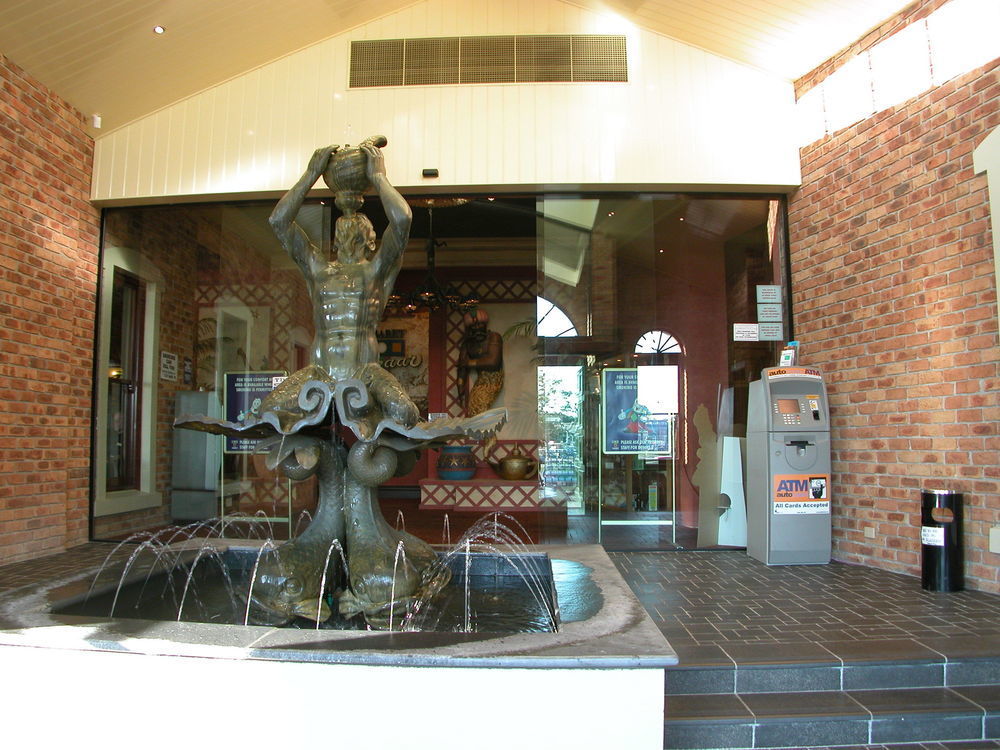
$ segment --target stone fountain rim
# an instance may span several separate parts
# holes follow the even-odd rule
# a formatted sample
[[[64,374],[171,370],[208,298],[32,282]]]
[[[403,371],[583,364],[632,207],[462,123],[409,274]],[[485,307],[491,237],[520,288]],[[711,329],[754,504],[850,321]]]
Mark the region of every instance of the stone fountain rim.
[[[50,614],[50,607],[85,593],[92,577],[78,576],[72,582],[54,581],[17,596],[11,594],[0,599],[0,645],[213,658],[388,666],[509,668],[660,669],[678,663],[677,654],[632,593],[601,545],[528,545],[523,551],[546,553],[553,558],[579,563],[590,569],[590,577],[601,593],[604,603],[590,619],[562,624],[558,632],[504,635],[449,633],[392,633],[373,631],[298,630],[268,627],[100,618]],[[230,548],[253,546],[240,540],[224,540]]]

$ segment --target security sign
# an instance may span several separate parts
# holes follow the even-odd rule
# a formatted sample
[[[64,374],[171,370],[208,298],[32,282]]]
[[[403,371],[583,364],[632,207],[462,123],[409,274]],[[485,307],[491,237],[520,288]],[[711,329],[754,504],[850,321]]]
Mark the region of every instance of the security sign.
[[[779,474],[773,476],[773,514],[830,514],[829,488],[830,478],[828,474]]]

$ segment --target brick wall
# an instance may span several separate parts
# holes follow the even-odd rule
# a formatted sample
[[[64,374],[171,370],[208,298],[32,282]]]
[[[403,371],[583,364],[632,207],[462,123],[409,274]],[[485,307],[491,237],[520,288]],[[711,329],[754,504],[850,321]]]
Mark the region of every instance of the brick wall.
[[[802,341],[804,361],[827,371],[831,397],[834,482],[834,558],[912,574],[920,572],[920,488],[946,488],[965,493],[966,586],[1000,593],[1000,555],[988,552],[988,528],[1000,523],[1000,469],[996,295],[985,175],[974,175],[972,150],[1000,123],[998,69],[996,61],[807,146],[801,150],[803,184],[789,205],[793,301],[797,338]],[[944,3],[937,1],[918,3],[797,83],[800,94],[805,93],[849,57]],[[874,529],[875,539],[865,538],[865,528]]]
[[[92,352],[97,271],[99,214],[88,202],[94,143],[85,131],[82,116],[0,54],[0,170],[0,448],[0,564],[41,556],[87,541],[88,531]]]

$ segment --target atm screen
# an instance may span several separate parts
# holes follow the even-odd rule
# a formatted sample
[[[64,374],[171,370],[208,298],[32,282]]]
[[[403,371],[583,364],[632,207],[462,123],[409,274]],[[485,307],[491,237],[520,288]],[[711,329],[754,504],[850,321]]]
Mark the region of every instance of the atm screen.
[[[783,399],[777,399],[778,408],[779,414],[800,414],[800,407],[798,399]]]

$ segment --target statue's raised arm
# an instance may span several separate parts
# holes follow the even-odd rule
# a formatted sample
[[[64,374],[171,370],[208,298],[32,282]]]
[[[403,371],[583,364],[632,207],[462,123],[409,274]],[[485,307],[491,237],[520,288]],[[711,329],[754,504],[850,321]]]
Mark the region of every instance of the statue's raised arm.
[[[386,176],[383,156],[380,148],[366,140],[360,147],[367,157],[367,176],[371,185],[377,192],[388,220],[388,226],[383,234],[378,251],[371,260],[384,285],[385,293],[388,294],[402,265],[402,259],[407,245],[412,218],[412,213],[409,205],[398,191],[389,182]]]
[[[268,221],[282,246],[308,278],[326,264],[326,260],[303,229],[295,222],[306,196],[326,169],[331,157],[336,153],[339,146],[323,146],[314,152],[305,171],[299,179],[275,206]]]

